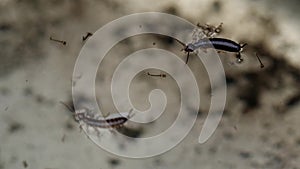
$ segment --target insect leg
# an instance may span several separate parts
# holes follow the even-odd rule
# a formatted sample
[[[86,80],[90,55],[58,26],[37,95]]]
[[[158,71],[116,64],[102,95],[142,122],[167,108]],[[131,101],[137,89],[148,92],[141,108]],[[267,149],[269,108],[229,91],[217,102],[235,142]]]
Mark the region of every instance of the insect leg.
[[[237,61],[236,59],[237,63],[242,63],[243,62],[243,58],[241,58],[241,53],[239,51],[236,55],[236,57]]]
[[[189,53],[191,52],[187,52],[186,64],[188,63],[189,57]]]

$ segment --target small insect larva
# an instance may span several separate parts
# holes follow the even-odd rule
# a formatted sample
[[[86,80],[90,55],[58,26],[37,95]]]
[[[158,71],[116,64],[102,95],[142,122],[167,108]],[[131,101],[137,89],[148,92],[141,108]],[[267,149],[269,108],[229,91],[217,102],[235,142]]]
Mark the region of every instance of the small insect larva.
[[[66,45],[67,42],[62,40],[58,40],[51,37],[50,36],[50,40],[53,41],[61,43],[64,45]]]
[[[147,73],[148,76],[160,77],[165,78],[166,76],[166,74],[161,73],[163,74],[152,74],[148,72]]]
[[[255,53],[257,58],[260,63],[260,67],[263,68],[264,68],[264,65],[261,60],[257,54],[258,53]]]

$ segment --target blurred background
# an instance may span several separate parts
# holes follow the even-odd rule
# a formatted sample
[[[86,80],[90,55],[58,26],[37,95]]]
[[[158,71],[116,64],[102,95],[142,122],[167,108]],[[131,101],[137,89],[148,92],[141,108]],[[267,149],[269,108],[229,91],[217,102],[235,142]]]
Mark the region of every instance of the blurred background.
[[[284,1],[276,0],[241,0],[182,0],[174,1],[168,0],[160,1],[130,0],[126,1],[116,0],[0,0],[0,169],[30,168],[35,169],[111,169],[141,169],[168,169],[195,168],[216,169],[262,168],[269,169],[300,169],[300,133],[299,129],[300,91],[300,42],[299,1],[293,0]],[[220,56],[225,69],[227,84],[227,97],[226,108],[221,123],[212,137],[204,144],[198,144],[198,137],[210,105],[210,86],[206,71],[200,60],[192,54],[188,65],[196,76],[201,94],[201,104],[196,124],[187,137],[175,148],[159,156],[143,159],[129,159],[116,156],[101,149],[91,142],[79,129],[70,112],[58,102],[71,103],[72,75],[75,62],[84,43],[81,38],[89,32],[94,32],[107,23],[120,17],[134,13],[147,11],[163,12],[179,16],[193,23],[217,25],[223,23],[221,37],[248,44],[243,51],[245,62],[240,65],[232,64],[232,54],[221,52]],[[110,83],[114,67],[129,54],[143,48],[155,47],[170,51],[185,60],[185,55],[181,50],[182,46],[172,39],[150,35],[144,35],[126,39],[114,47],[105,58],[98,72],[96,81],[99,106],[106,112],[116,112],[110,93]],[[156,134],[170,126],[175,119],[179,92],[174,80],[168,76],[164,78],[147,76],[147,72],[159,74],[164,72],[157,70],[146,70],[135,77],[130,90],[133,104],[138,108],[144,110],[149,106],[148,95],[152,89],[159,88],[165,91],[168,101],[164,116],[154,123],[134,126],[134,130],[124,131],[138,138]],[[254,53],[259,55],[265,66],[262,70]],[[66,46],[58,42],[50,41],[50,37],[66,41]]]

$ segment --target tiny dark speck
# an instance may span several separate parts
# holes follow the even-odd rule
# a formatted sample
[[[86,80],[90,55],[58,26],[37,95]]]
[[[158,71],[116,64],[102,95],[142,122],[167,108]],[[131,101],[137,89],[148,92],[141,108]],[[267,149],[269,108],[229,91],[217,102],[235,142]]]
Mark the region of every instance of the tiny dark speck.
[[[234,136],[231,132],[225,132],[223,135],[226,140],[233,140]]]
[[[24,168],[27,168],[28,167],[28,163],[24,160],[22,163]]]
[[[112,158],[108,160],[108,161],[111,166],[116,166],[120,164],[122,162],[118,159],[114,159]]]
[[[215,154],[217,152],[217,148],[213,146],[208,149],[208,150],[211,154]]]
[[[67,121],[65,125],[65,128],[68,130],[73,130],[74,128],[73,122],[72,124],[70,121]]]
[[[242,151],[239,153],[239,156],[245,159],[247,159],[251,157],[252,156],[250,152]]]
[[[23,89],[23,95],[26,96],[32,96],[33,94],[32,88],[28,87],[27,87]]]
[[[221,9],[222,5],[220,1],[214,1],[212,5],[214,11],[219,12]]]
[[[39,103],[43,103],[45,100],[45,98],[41,95],[36,95],[36,101]]]
[[[154,43],[153,41],[153,45],[156,45],[155,41]]]
[[[8,130],[10,133],[13,133],[18,131],[24,128],[25,127],[21,124],[17,122],[13,122],[10,126]]]
[[[11,25],[7,24],[1,24],[0,27],[0,31],[7,31],[11,29]]]

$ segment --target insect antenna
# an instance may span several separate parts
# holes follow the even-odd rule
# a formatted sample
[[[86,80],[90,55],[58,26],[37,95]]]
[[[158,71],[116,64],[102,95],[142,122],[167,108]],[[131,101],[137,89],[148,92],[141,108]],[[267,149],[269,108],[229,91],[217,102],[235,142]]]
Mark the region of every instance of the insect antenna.
[[[186,65],[188,63],[189,57],[189,53],[191,52],[187,51],[187,45],[179,40],[175,38],[174,38],[177,42],[183,46],[184,48],[181,49],[181,51],[186,51],[187,52]]]
[[[264,68],[264,65],[259,57],[257,53],[255,53],[255,54],[257,58],[260,63],[260,68]]]
[[[242,48],[246,46],[248,44],[246,43],[242,44],[240,44],[241,49]]]
[[[69,105],[62,101],[59,101],[59,103],[60,103],[66,107],[70,112],[75,112],[75,109],[73,105]]]
[[[186,44],[175,38],[174,38],[176,41],[184,47],[181,51],[182,51],[186,48]]]

